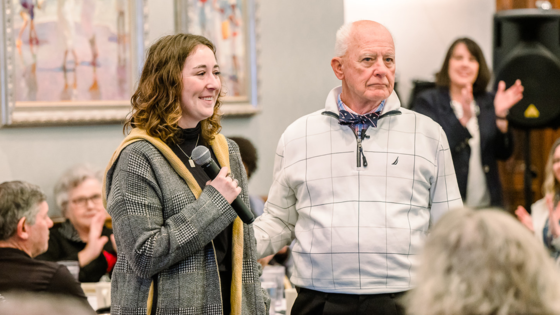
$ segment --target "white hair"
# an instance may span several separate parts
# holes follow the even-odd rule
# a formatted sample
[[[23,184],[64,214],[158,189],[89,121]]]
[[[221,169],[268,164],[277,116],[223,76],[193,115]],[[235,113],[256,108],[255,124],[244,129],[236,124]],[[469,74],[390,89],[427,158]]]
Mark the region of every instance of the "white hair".
[[[428,236],[422,252],[419,257],[420,262],[415,274],[418,285],[405,296],[406,313],[414,315],[460,315],[464,314],[495,315],[525,315],[534,314],[545,315],[560,314],[560,275],[553,261],[542,244],[525,228],[507,212],[498,210],[479,210],[460,209],[450,211],[443,215],[435,225]]]
[[[352,23],[348,23],[341,26],[338,30],[336,34],[335,51],[335,57],[341,57],[345,55],[348,48],[348,42],[353,26],[353,21]]]
[[[89,179],[97,179],[101,184],[103,180],[103,173],[99,170],[87,164],[80,164],[74,166],[66,171],[58,180],[54,188],[55,201],[64,216],[66,215],[66,211],[68,207],[69,198],[69,194],[71,190],[77,187],[85,181]]]

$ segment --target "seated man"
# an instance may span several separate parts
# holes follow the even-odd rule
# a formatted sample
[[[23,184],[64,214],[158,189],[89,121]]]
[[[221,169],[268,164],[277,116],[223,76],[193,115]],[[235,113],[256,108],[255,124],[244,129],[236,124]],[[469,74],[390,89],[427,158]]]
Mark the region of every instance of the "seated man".
[[[0,183],[0,294],[10,291],[27,291],[66,295],[76,298],[87,304],[87,299],[78,282],[71,275],[66,267],[53,262],[38,261],[32,258],[46,251],[48,247],[49,229],[54,224],[48,216],[48,206],[45,200],[46,196],[41,192],[39,187],[31,184],[19,181]]]

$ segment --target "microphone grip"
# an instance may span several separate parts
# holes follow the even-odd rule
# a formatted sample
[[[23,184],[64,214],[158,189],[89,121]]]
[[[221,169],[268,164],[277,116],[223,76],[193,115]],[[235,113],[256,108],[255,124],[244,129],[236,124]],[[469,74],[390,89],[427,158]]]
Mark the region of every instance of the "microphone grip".
[[[255,219],[252,212],[246,206],[239,196],[231,203],[232,207],[244,223],[249,224],[253,223]],[[205,172],[213,181],[216,177],[220,171],[220,169],[216,163],[212,160],[205,165],[200,166]]]
[[[252,213],[247,207],[244,203],[238,195],[231,205],[236,212],[240,218],[245,224],[249,224],[253,223],[255,219]]]

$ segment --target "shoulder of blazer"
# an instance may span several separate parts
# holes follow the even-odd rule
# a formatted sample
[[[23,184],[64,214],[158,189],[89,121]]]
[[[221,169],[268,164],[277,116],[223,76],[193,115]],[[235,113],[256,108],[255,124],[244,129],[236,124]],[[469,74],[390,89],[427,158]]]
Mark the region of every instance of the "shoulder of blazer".
[[[421,92],[417,97],[418,99],[422,98],[434,105],[438,105],[442,103],[448,104],[451,100],[449,95],[449,91],[447,88],[443,87],[438,87],[436,88],[431,89]]]

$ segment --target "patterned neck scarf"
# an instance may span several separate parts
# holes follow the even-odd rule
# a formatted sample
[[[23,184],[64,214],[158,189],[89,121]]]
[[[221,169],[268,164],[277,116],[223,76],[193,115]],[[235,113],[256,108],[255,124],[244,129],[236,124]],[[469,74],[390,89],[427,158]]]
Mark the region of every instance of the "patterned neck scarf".
[[[355,132],[356,136],[360,136],[362,134],[367,130],[369,126],[376,128],[377,126],[377,121],[384,107],[386,100],[382,101],[375,111],[361,115],[354,112],[347,106],[342,102],[339,94],[337,99],[337,103],[339,111],[339,125],[347,125],[351,127]]]

